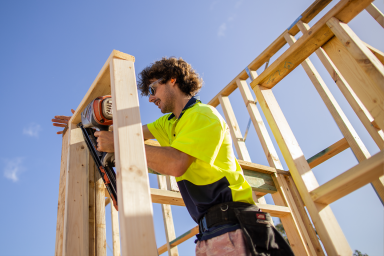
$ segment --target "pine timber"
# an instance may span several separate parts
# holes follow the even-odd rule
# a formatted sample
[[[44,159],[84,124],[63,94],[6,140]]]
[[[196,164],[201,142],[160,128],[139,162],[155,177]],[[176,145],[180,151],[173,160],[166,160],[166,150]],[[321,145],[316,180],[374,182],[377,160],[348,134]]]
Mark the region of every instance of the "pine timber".
[[[167,251],[168,246],[171,246],[169,247],[173,248],[199,233],[199,227],[197,226],[186,232],[180,236],[171,241],[168,245],[168,243],[158,248],[158,255],[160,255]]]
[[[373,54],[357,36],[349,27],[348,25],[340,21],[335,18],[331,18],[327,23],[327,24],[340,41],[345,48],[361,69],[367,76],[373,91],[381,94],[377,95],[379,96],[381,101],[384,93],[384,66]],[[377,114],[375,114],[370,111],[377,124],[381,130],[384,130],[384,112]],[[371,109],[365,104],[369,111]],[[384,108],[384,104],[382,104],[381,108]],[[369,83],[366,80],[364,84]]]
[[[62,142],[61,165],[60,165],[59,188],[58,203],[57,216],[56,233],[55,252],[55,256],[62,256],[63,248],[63,239],[64,223],[64,219],[66,192],[66,187],[67,165],[68,149],[69,143],[68,138],[69,140],[69,132],[63,133]]]
[[[219,96],[219,100],[227,123],[229,128],[234,145],[239,159],[246,161],[251,162],[251,158],[250,157],[241,133],[240,128],[237,122],[235,115],[228,97],[226,96]]]
[[[272,88],[299,65],[315,51],[333,37],[333,33],[327,25],[328,20],[335,17],[345,23],[347,23],[351,20],[367,6],[372,0],[341,0],[326,14],[306,33],[291,47],[287,50],[279,57],[263,72],[251,83],[251,87],[253,88],[258,85],[268,88]]]
[[[320,206],[312,201],[309,191],[316,189],[319,185],[310,168],[291,130],[271,90],[260,86],[255,86],[254,91],[266,118],[279,146],[282,153],[287,164],[293,179],[309,213],[326,251],[328,255],[351,255],[352,252],[344,235],[340,227],[329,206]]]
[[[309,193],[315,202],[328,205],[367,184],[375,180],[379,177],[383,175],[384,169],[384,151],[381,151],[370,158],[359,163],[359,164],[322,185]]]
[[[169,256],[177,256],[179,255],[177,247],[171,247],[170,242],[176,238],[176,235],[172,216],[171,205],[166,204],[162,204],[161,206],[162,208],[163,218],[165,230],[166,240],[167,249],[168,253]],[[157,177],[158,181],[158,185],[160,190],[167,190],[167,182],[166,177],[162,175],[158,175]]]
[[[381,25],[384,29],[384,16],[382,12],[372,3],[365,8],[365,10]]]
[[[96,256],[107,256],[106,246],[107,248],[106,239],[106,229],[105,206],[105,186],[103,181],[98,171],[95,174],[95,217],[96,239]]]
[[[81,121],[81,114],[85,107],[93,100],[97,97],[111,94],[111,89],[110,66],[110,61],[114,58],[131,61],[134,62],[135,60],[134,56],[129,55],[125,53],[115,50],[113,50],[111,54],[105,63],[94,81],[86,94],[80,103],[72,117],[69,122],[77,124]]]
[[[308,164],[311,169],[317,166],[336,155],[348,148],[349,148],[349,144],[345,138],[343,138],[330,146],[311,157],[307,159]]]
[[[118,193],[119,216],[121,243],[121,255],[156,255],[157,250],[154,231],[152,201],[151,201],[144,144],[142,126],[140,116],[138,96],[134,66],[133,60],[125,60],[111,57],[110,62],[111,93],[113,102],[114,132],[114,142],[115,148],[117,189]]]
[[[89,256],[96,256],[96,241],[97,243],[96,236],[96,194],[95,179],[95,175],[98,171],[96,168],[94,161],[93,161],[90,156],[89,171],[89,190],[88,194],[89,206]]]
[[[82,255],[89,255],[89,250],[88,246],[89,242],[89,224],[88,179],[89,170],[88,165],[90,160],[89,153],[80,129],[75,127],[75,125],[71,124],[68,130],[69,136],[69,145],[67,165],[66,188],[66,194],[64,220],[63,241],[63,256]]]
[[[112,235],[112,242],[113,252],[113,256],[119,256],[121,255],[120,248],[120,236],[119,227],[118,212],[113,205],[112,203],[110,208],[111,210],[111,217]]]
[[[322,47],[315,51],[317,55],[320,60],[337,85],[352,108],[377,145],[381,150],[384,149],[384,134],[382,130],[378,129],[371,124],[374,120],[370,113],[347,82],[333,63]],[[297,25],[303,33],[309,30],[309,26],[306,24],[298,21]],[[376,55],[374,56],[379,56],[381,52],[366,44],[366,46]]]
[[[373,53],[380,62],[384,65],[384,53],[370,45],[364,42],[365,46]]]

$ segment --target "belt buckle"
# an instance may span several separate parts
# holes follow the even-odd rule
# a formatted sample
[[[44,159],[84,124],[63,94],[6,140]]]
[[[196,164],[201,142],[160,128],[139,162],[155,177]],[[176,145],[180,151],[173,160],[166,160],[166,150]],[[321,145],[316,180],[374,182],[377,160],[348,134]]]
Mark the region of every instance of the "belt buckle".
[[[207,229],[208,231],[208,229],[206,221],[206,217],[205,216],[201,219],[200,223],[202,227],[202,231],[205,232]]]

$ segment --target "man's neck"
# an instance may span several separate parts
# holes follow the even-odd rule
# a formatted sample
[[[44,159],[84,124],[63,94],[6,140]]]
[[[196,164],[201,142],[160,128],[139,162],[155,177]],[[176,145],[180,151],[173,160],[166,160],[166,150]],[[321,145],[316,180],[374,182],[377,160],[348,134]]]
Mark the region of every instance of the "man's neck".
[[[176,118],[178,118],[180,115],[185,106],[191,98],[191,96],[181,95],[179,96],[175,103],[174,110],[172,111]]]

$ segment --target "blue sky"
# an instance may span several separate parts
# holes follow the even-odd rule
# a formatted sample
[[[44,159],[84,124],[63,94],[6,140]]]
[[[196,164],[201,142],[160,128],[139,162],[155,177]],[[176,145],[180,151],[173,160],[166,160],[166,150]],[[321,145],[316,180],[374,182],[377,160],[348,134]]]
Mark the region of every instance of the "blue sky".
[[[137,73],[152,62],[164,56],[182,57],[198,71],[204,80],[204,85],[200,95],[203,102],[207,103],[288,27],[312,2],[307,0],[287,1],[280,0],[260,1],[243,0],[231,1],[85,1],[0,1],[1,54],[0,67],[1,87],[5,92],[1,101],[3,122],[0,155],[0,192],[2,196],[0,219],[0,255],[54,255],[54,250],[61,149],[61,136],[56,134],[57,129],[51,125],[51,118],[57,114],[71,115],[70,109],[78,105],[113,49],[136,56],[135,68]],[[276,97],[306,157],[310,157],[341,139],[342,135],[302,68],[298,67],[273,89]],[[383,207],[369,184],[330,205],[353,250],[357,249],[369,255],[383,255]],[[310,57],[371,154],[378,153],[378,149],[316,56]],[[360,38],[384,52],[384,31],[364,10],[349,25]],[[358,163],[353,154],[349,149],[312,170],[321,185]],[[179,236],[195,225],[184,207],[172,207],[176,232]],[[268,165],[253,127],[251,127],[246,143],[253,162]],[[238,90],[229,96],[243,134],[244,134],[249,117]],[[151,122],[162,115],[145,97],[140,99],[140,110],[143,124]],[[155,229],[158,247],[166,243],[160,205],[154,204]],[[194,244],[192,238],[179,247],[180,255],[194,255]],[[107,206],[107,243],[111,248],[110,214]],[[151,187],[157,187],[156,176],[150,175]],[[384,6],[382,1],[374,1],[375,5],[383,12]],[[288,169],[275,143],[284,168]],[[322,13],[327,11],[336,3],[331,3]],[[267,202],[272,203],[271,197],[267,197]],[[286,45],[278,54],[286,50]]]

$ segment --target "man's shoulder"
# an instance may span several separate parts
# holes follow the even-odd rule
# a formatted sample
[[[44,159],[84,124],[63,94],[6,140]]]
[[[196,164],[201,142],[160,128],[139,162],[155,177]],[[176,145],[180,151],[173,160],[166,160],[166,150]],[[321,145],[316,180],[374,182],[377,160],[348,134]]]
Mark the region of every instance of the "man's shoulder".
[[[197,103],[196,106],[195,106],[191,109],[190,114],[198,114],[206,116],[210,118],[217,119],[222,119],[221,114],[217,111],[218,110],[210,105],[202,103]]]

